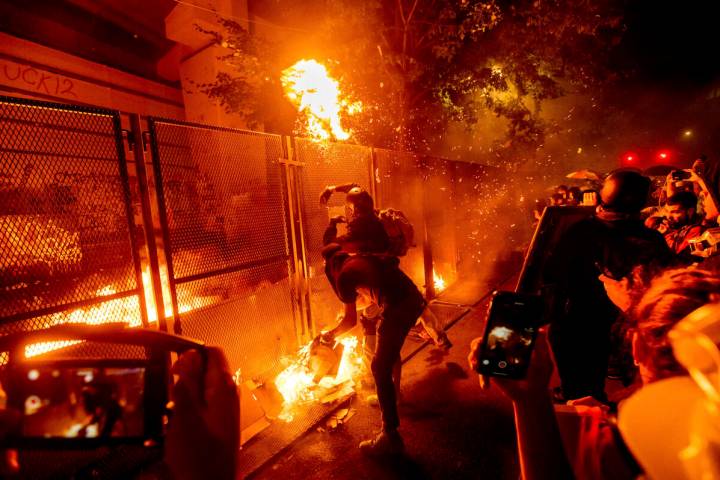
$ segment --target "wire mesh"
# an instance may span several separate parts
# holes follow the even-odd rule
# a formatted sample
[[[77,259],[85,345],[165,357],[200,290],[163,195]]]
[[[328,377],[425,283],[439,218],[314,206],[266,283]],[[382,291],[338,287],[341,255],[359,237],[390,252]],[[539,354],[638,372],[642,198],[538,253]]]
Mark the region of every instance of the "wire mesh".
[[[184,283],[177,286],[178,304],[182,314],[183,334],[192,338],[199,338],[209,344],[222,346],[232,369],[241,368],[244,378],[268,378],[277,368],[282,357],[294,355],[297,351],[297,343],[294,330],[294,313],[290,295],[291,289],[286,261],[282,261],[225,275],[215,276],[193,282]]]
[[[175,279],[207,274],[280,255],[286,255],[287,249],[284,228],[284,213],[278,162],[282,155],[280,137],[229,130],[156,121],[155,129],[161,169],[163,197],[170,239]]]
[[[306,249],[308,257],[309,277],[311,292],[310,303],[313,320],[317,328],[321,329],[335,322],[336,315],[342,307],[325,277],[321,253],[322,247],[322,237],[330,217],[335,215],[344,206],[344,194],[336,194],[331,197],[326,207],[319,203],[320,195],[326,186],[355,182],[365,189],[370,190],[371,150],[367,147],[341,144],[317,143],[307,139],[296,139],[297,160],[305,164],[301,169],[302,207],[302,216]]]
[[[144,307],[139,300],[139,281],[133,258],[133,232],[128,216],[129,188],[123,152],[120,146],[119,118],[115,112],[0,97],[0,292],[0,330],[34,329],[68,321],[106,322],[119,320],[140,326]]]
[[[282,179],[279,160],[282,156],[282,144],[279,136],[150,119],[151,135],[155,151],[155,171],[160,201],[164,214],[172,271],[171,283],[175,288],[183,334],[223,347],[234,369],[241,368],[245,376],[255,376],[277,364],[280,355],[297,348],[288,266],[288,252]]]
[[[407,255],[401,258],[401,268],[414,281],[416,285],[424,287],[425,282],[423,252],[424,221],[422,200],[423,196],[423,184],[418,165],[419,160],[414,154],[379,149],[375,149],[376,167],[374,178],[378,201],[378,206],[383,209],[390,208],[402,211],[413,226],[415,247],[409,249]]]

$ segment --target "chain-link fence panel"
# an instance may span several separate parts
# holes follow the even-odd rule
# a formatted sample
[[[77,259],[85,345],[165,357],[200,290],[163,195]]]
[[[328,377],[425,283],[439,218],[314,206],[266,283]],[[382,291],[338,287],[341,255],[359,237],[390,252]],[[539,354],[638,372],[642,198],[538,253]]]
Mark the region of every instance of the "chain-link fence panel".
[[[382,209],[391,208],[402,211],[414,228],[414,246],[409,249],[406,256],[401,257],[401,268],[414,282],[423,291],[425,284],[424,259],[423,254],[424,221],[422,200],[423,196],[423,180],[421,175],[418,157],[409,153],[380,149],[375,149],[375,167],[374,177],[378,208]]]
[[[339,193],[334,194],[326,206],[319,204],[320,195],[326,186],[356,183],[370,192],[371,150],[367,147],[328,143],[318,143],[305,139],[296,139],[296,152],[297,160],[305,165],[301,169],[301,208],[311,292],[310,302],[313,321],[316,327],[321,329],[334,324],[337,314],[342,308],[324,274],[323,261],[321,254],[323,234],[331,217],[344,213],[345,194]]]
[[[134,326],[142,325],[145,313],[129,186],[118,112],[0,97],[0,292],[0,332],[37,329],[67,322],[101,323],[124,322]]]
[[[282,176],[279,161],[282,156],[282,144],[279,136],[155,119],[149,120],[153,152],[154,170],[171,287],[175,292],[182,333],[224,347],[233,368],[242,368],[244,375],[253,376],[270,369],[279,359],[277,350],[293,350],[296,346],[293,293],[289,286],[288,241],[285,225],[286,218]]]
[[[515,190],[507,180],[507,174],[500,169],[472,163],[455,162],[454,189],[454,204],[458,213],[456,225],[458,279],[462,278],[464,282],[482,284],[498,276],[500,270],[510,268],[509,261],[515,269],[518,260],[509,258],[510,253],[521,250],[529,239],[531,218],[521,209],[523,192]]]
[[[423,191],[424,215],[433,263],[433,279],[435,294],[439,295],[453,285],[457,279],[457,249],[455,225],[458,218],[458,213],[454,200],[454,181],[455,167],[454,162],[437,158],[425,157],[420,162],[421,166],[418,173],[423,179]]]

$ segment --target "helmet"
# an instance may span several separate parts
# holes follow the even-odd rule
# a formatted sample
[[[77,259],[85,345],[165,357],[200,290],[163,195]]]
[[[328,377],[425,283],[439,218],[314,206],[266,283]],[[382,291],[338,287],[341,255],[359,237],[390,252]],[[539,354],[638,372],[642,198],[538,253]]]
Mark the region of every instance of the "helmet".
[[[634,170],[615,170],[609,174],[604,183],[600,194],[602,207],[607,210],[621,213],[638,214],[646,204],[650,189],[651,183],[649,178]]]
[[[352,209],[354,215],[363,215],[372,213],[374,209],[374,205],[373,200],[369,193],[360,187],[354,187],[347,193],[346,202]]]

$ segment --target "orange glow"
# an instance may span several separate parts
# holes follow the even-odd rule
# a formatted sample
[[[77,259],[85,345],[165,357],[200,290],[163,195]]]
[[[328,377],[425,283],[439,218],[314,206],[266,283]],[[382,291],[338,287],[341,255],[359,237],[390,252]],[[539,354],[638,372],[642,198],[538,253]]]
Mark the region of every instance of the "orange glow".
[[[77,309],[69,313],[65,312],[53,314],[47,322],[47,326],[51,326],[69,323],[85,323],[91,325],[119,322],[128,324],[131,328],[138,327],[142,325],[139,313],[139,296],[115,299],[85,308]],[[151,325],[157,322],[157,310],[151,282],[150,266],[144,266],[142,272],[142,281],[147,307],[148,321]],[[28,345],[25,350],[26,359],[80,343],[79,341],[57,341],[55,342],[45,342]],[[178,298],[178,311],[182,313],[214,303],[213,297]],[[165,303],[164,311],[166,319],[172,317],[172,308],[170,298],[167,270],[161,268],[160,274]],[[95,291],[97,297],[108,296],[117,293],[116,288],[111,285],[107,285]]]
[[[332,138],[339,140],[346,140],[350,138],[351,132],[342,128],[340,114],[352,115],[362,110],[361,102],[350,102],[342,98],[338,81],[330,76],[325,66],[314,60],[306,60],[302,59],[282,72],[281,81],[287,97],[298,107],[298,111],[306,116],[306,124],[303,131],[297,133],[310,135],[314,140],[328,140]]]
[[[441,276],[433,270],[433,280],[434,288],[436,293],[439,293],[445,290],[446,286],[446,283],[442,276]]]
[[[355,385],[355,379],[364,374],[365,368],[359,343],[358,338],[354,336],[347,336],[338,340],[344,347],[336,376],[325,376],[316,384],[314,380],[314,373],[310,368],[310,352],[312,341],[300,348],[295,358],[291,361],[290,365],[277,376],[274,382],[283,399],[283,407],[279,419],[289,422],[293,420],[295,407],[302,404],[319,401],[344,383],[351,387]]]

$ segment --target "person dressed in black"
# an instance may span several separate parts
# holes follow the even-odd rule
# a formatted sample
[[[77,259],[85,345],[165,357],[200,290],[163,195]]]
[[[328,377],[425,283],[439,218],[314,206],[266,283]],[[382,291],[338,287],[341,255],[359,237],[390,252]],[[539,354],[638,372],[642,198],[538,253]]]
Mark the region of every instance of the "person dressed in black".
[[[342,245],[343,250],[351,252],[371,252],[375,253],[386,252],[390,248],[389,238],[382,223],[375,212],[373,199],[368,192],[355,183],[351,183],[338,186],[327,186],[319,198],[322,205],[326,204],[333,192],[339,192],[346,193],[345,216],[336,216],[332,218],[323,235],[323,246],[332,243],[337,243]],[[337,223],[347,223],[347,234],[338,237]]]
[[[654,263],[661,266],[669,264],[673,257],[661,234],[645,227],[640,219],[640,212],[645,205],[650,187],[650,180],[634,170],[617,170],[608,176],[600,193],[601,203],[593,215],[574,224],[562,234],[544,269],[545,288],[552,298],[550,313],[550,341],[556,361],[565,400],[591,396],[606,403],[605,385],[611,344],[611,327],[621,313],[608,297],[599,276],[612,271],[616,275],[628,274],[637,265]]]
[[[351,254],[342,250],[340,244],[329,244],[322,250],[326,276],[337,296],[345,306],[343,318],[336,327],[322,335],[323,341],[328,342],[355,326],[357,322],[356,304],[360,296],[379,305],[382,310],[382,315],[377,332],[377,343],[371,366],[382,417],[382,431],[373,439],[362,442],[359,447],[364,453],[372,455],[390,455],[402,453],[405,447],[398,431],[399,423],[396,394],[392,376],[394,366],[400,361],[400,350],[409,331],[425,308],[425,300],[413,282],[399,269],[397,257],[378,255]]]

